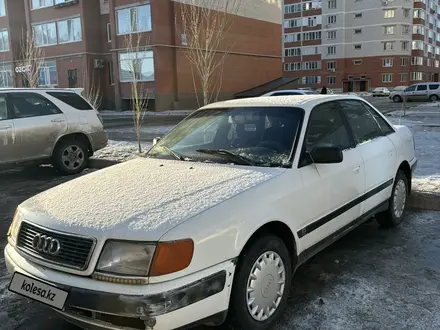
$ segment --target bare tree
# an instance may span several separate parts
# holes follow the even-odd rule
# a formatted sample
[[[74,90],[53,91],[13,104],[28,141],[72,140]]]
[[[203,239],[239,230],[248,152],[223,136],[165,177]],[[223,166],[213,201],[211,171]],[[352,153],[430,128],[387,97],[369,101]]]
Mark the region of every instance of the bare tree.
[[[38,87],[39,71],[43,63],[44,59],[44,51],[38,44],[35,34],[31,31],[27,32],[24,32],[20,41],[20,45],[21,55],[20,53],[21,61],[22,73],[29,85],[29,87],[34,88]]]
[[[125,53],[120,55],[124,57],[121,61],[120,68],[121,75],[129,76],[134,126],[137,138],[139,153],[142,153],[141,138],[141,131],[146,111],[147,111],[150,93],[148,88],[143,82],[145,77],[142,77],[142,58],[139,58],[139,52],[140,52],[147,48],[148,40],[140,33],[134,33],[127,36],[125,40]]]
[[[93,71],[94,67],[88,60],[86,56],[84,56],[83,61],[83,69],[82,78],[83,80],[82,85],[84,89],[83,95],[86,99],[95,109],[99,109],[101,107],[103,98],[102,92],[99,80],[98,78],[97,80]]]
[[[197,95],[197,84],[200,84],[203,95],[203,104],[205,105],[217,99],[222,86],[223,71],[223,67],[233,45],[233,39],[227,38],[227,35],[233,24],[234,16],[238,14],[244,7],[247,0],[181,0],[180,13],[176,15],[176,27],[184,40],[186,41],[182,42],[187,45],[186,55],[191,64],[191,68],[193,77],[194,88]],[[194,69],[198,77],[198,82],[195,78]],[[200,106],[199,100],[197,96],[197,100]]]

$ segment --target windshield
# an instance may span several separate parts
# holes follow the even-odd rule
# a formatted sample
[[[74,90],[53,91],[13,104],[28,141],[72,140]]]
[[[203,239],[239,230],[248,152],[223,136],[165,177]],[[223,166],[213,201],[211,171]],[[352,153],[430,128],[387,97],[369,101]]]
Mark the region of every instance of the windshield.
[[[289,165],[293,146],[298,134],[303,117],[303,109],[291,107],[242,107],[240,108],[213,109],[197,111],[178,125],[148,152],[147,157],[156,158],[178,159],[184,161],[195,161],[221,163],[232,163],[236,164],[266,167],[285,167]]]

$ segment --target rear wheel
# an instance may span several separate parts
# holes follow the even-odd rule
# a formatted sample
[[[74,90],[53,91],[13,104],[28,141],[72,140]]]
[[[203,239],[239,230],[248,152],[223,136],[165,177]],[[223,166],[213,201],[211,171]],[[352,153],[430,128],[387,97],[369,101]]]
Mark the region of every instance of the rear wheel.
[[[53,165],[58,169],[64,173],[70,175],[77,174],[81,172],[88,166],[89,158],[88,150],[87,146],[83,141],[72,138],[60,142],[57,146],[53,154]]]
[[[438,96],[434,94],[435,95],[431,95],[429,99],[431,102],[435,102],[439,100],[439,97]]]
[[[252,242],[250,246],[246,249],[239,259],[234,280],[229,309],[227,322],[236,330],[266,330],[272,327],[282,314],[287,302],[288,295],[290,290],[292,273],[292,263],[289,251],[284,243],[279,237],[271,235],[267,235],[258,238]]]
[[[385,211],[376,215],[376,219],[381,226],[387,228],[396,227],[401,224],[405,214],[409,193],[409,189],[408,180],[404,172],[399,170],[396,176],[392,191],[391,197],[389,201],[389,205],[388,210]]]

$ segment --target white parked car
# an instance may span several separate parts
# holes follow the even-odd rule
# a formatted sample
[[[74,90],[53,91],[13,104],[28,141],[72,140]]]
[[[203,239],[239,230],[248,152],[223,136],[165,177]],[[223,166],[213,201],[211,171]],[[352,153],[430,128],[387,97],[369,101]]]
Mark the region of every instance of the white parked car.
[[[373,90],[373,97],[389,96],[390,94],[390,92],[388,88],[384,87],[378,87]]]
[[[263,95],[263,97],[270,96],[276,96],[303,95],[313,95],[317,94],[316,92],[306,89],[297,89],[293,90],[279,90],[270,92]]]
[[[228,101],[208,105],[193,113],[178,125],[149,151],[147,156],[92,173],[37,195],[18,206],[9,231],[5,257],[8,270],[13,275],[9,290],[51,306],[70,321],[84,327],[98,326],[108,329],[144,329],[167,330],[202,323],[217,325],[225,322],[244,330],[269,329],[279,320],[286,305],[295,270],[312,256],[374,215],[381,225],[392,228],[403,221],[416,159],[412,132],[404,126],[394,126],[369,103],[356,96],[313,95],[301,97],[255,98]]]

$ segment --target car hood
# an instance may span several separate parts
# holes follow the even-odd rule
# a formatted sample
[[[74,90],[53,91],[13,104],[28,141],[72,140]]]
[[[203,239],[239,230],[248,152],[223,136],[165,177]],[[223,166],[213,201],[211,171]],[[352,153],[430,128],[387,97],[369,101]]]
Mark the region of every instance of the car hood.
[[[264,168],[151,159],[140,158],[89,174],[53,188],[26,201],[19,207],[26,220],[48,228],[92,237],[155,241],[168,231],[183,222],[231,198],[284,172],[282,168]]]

